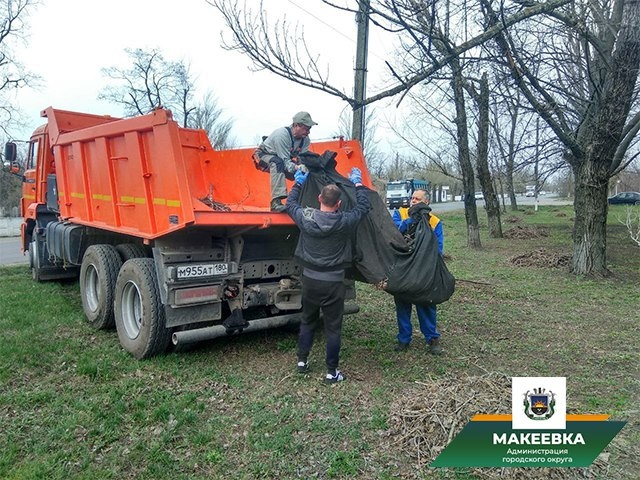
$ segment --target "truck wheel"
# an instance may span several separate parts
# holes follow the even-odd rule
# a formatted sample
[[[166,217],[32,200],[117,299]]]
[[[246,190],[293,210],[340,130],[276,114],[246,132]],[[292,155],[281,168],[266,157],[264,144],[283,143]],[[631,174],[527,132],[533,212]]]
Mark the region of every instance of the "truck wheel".
[[[148,253],[144,246],[130,243],[128,244],[120,244],[116,246],[116,250],[117,250],[121,258],[123,263],[133,258],[144,258],[148,257]]]
[[[106,329],[114,326],[113,302],[115,285],[122,262],[115,248],[111,245],[93,245],[86,250],[81,265],[79,282],[83,308],[88,322],[97,329]]]
[[[167,349],[171,336],[171,330],[166,328],[164,308],[161,302],[157,281],[154,261],[150,258],[137,258],[126,261],[118,275],[115,292],[115,319],[119,340],[124,349],[138,359],[144,359],[162,353]]]
[[[33,280],[40,282],[41,280],[41,269],[40,265],[38,247],[38,243],[37,239],[30,243],[28,248],[29,256],[29,261]]]

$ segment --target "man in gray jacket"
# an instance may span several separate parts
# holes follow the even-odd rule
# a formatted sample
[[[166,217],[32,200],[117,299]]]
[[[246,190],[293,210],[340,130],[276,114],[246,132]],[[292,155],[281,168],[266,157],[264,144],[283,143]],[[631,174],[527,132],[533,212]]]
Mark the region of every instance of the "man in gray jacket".
[[[315,331],[319,323],[321,310],[323,315],[324,329],[326,341],[326,361],[327,373],[324,382],[330,384],[344,381],[347,377],[338,370],[341,341],[341,332],[345,293],[345,269],[352,264],[352,244],[351,239],[353,232],[370,207],[360,170],[354,167],[348,179],[356,185],[356,206],[348,211],[339,211],[341,191],[336,185],[331,184],[324,187],[319,195],[320,209],[308,207],[304,208],[299,205],[300,189],[308,174],[300,170],[295,173],[295,183],[287,198],[286,209],[300,230],[300,234],[295,255],[303,267],[302,278],[302,298],[303,314],[297,346],[298,371],[305,374],[308,370],[308,356],[313,344]]]
[[[278,128],[262,142],[254,154],[261,161],[268,165],[270,176],[271,198],[270,207],[272,211],[281,212],[285,211],[285,207],[281,201],[287,197],[285,178],[293,179],[294,172],[301,166],[295,162],[299,154],[309,151],[310,142],[309,135],[312,126],[317,125],[312,119],[308,112],[299,112],[293,116],[292,126]]]

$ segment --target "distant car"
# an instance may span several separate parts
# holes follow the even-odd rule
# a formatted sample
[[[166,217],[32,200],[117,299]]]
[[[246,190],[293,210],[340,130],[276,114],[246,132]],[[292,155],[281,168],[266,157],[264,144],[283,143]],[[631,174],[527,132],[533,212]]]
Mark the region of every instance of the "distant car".
[[[623,204],[636,205],[640,205],[640,193],[636,192],[622,192],[609,198],[608,199],[608,203],[612,205],[615,204]]]
[[[474,195],[476,200],[482,200],[484,199],[483,192],[479,191],[480,192],[475,192],[475,194]]]
[[[533,191],[528,191],[525,193],[525,197],[533,197],[535,196],[535,192]]]

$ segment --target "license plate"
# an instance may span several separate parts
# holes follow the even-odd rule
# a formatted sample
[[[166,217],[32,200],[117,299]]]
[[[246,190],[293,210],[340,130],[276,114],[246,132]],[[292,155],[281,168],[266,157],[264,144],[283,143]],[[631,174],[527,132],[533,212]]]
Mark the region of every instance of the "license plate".
[[[224,275],[228,273],[228,263],[218,263],[216,264],[205,264],[193,265],[177,266],[177,277],[178,279],[203,277],[220,275]]]

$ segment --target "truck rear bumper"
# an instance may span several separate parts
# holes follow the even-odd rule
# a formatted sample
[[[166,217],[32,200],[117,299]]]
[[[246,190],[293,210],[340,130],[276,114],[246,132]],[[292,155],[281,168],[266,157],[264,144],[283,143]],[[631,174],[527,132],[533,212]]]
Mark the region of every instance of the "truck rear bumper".
[[[302,319],[302,312],[295,313],[253,320],[249,321],[249,325],[241,330],[229,332],[224,325],[217,325],[206,327],[174,332],[172,336],[172,343],[177,346],[209,340],[224,336],[233,335],[239,333],[245,333],[267,329],[298,325]],[[353,314],[359,312],[359,306],[354,303],[345,304],[344,314]]]
[[[300,311],[296,313],[259,319],[250,321],[248,326],[242,330],[229,332],[224,325],[217,325],[183,331],[174,332],[172,336],[172,343],[177,346],[181,345],[209,340],[238,333],[245,333],[267,329],[299,324],[303,315]]]

